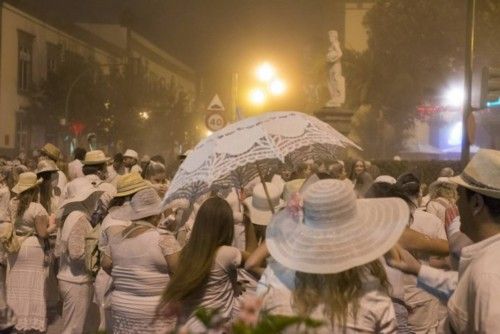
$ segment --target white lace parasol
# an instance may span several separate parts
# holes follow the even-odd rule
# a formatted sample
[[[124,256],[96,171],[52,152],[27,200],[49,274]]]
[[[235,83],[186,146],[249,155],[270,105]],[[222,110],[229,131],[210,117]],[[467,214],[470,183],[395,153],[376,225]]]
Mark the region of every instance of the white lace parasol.
[[[164,199],[165,206],[177,199],[186,199],[191,201],[214,187],[225,187],[230,186],[241,187],[258,175],[256,162],[265,169],[280,161],[285,163],[285,159],[295,162],[299,159],[303,161],[310,158],[336,158],[337,150],[350,146],[361,148],[327,124],[312,116],[298,112],[269,112],[256,117],[245,119],[229,125],[223,129],[214,133],[199,143],[182,163],[172,181]]]

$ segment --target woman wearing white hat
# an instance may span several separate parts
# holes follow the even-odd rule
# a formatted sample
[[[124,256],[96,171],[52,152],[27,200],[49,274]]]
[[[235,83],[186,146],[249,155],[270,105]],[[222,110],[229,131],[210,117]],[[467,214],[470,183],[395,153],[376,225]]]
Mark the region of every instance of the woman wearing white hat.
[[[48,213],[41,204],[37,202],[40,181],[32,171],[20,175],[19,180],[12,190],[17,196],[11,202],[11,221],[13,225],[13,232],[20,244],[20,248],[13,247],[8,259],[10,269],[7,275],[7,302],[17,316],[16,330],[21,331],[36,331],[45,332],[47,323],[46,314],[45,288],[46,280],[46,261],[43,240],[48,238],[50,234],[56,229],[55,221],[49,219]]]
[[[63,302],[63,309],[62,313],[63,325],[62,333],[94,333],[97,329],[97,324],[89,322],[92,316],[91,310],[95,312],[98,308],[92,307],[93,287],[93,280],[87,271],[85,264],[85,238],[92,230],[91,215],[94,211],[102,191],[93,186],[86,178],[78,178],[68,183],[67,190],[67,198],[61,203],[62,218],[63,222],[56,247],[56,252],[59,257],[59,271],[57,277],[59,281],[59,289]]]
[[[176,270],[178,254],[180,247],[174,236],[168,232],[157,228],[163,210],[161,200],[153,188],[149,187],[136,193],[132,198],[129,205],[125,206],[111,214],[112,218],[122,220],[129,220],[133,223],[122,231],[120,238],[113,238],[105,254],[102,266],[113,278],[114,289],[111,296],[111,308],[113,333],[162,333],[169,332],[174,329],[175,323],[172,319],[156,318],[156,311],[163,289],[170,279],[170,275]]]
[[[61,195],[61,191],[53,181],[56,177],[59,170],[55,163],[51,160],[47,159],[43,159],[38,162],[36,171],[37,177],[41,178],[42,182],[40,185],[40,203],[42,204],[49,214],[55,213],[59,206],[59,202]]]
[[[101,225],[101,231],[98,244],[101,255],[101,263],[104,267],[106,260],[104,254],[109,254],[109,244],[116,238],[121,238],[121,232],[133,222],[129,220],[116,219],[112,216],[119,210],[130,205],[131,198],[138,192],[151,187],[151,184],[147,182],[141,177],[139,173],[136,172],[123,175],[119,175],[116,182],[117,188],[117,192],[112,201],[110,202],[108,212]],[[111,288],[112,278],[101,268],[97,274],[95,281],[95,291],[96,301],[100,306],[101,320],[99,330],[105,330],[108,332],[112,332],[110,299],[107,295]]]
[[[321,320],[326,323],[317,332],[332,333],[396,333],[395,313],[388,292],[387,278],[383,267],[378,259],[390,250],[396,243],[404,230],[409,219],[409,207],[403,200],[394,198],[357,200],[353,189],[343,182],[336,180],[321,180],[311,185],[304,193],[303,206],[290,207],[275,215],[267,231],[266,243],[273,258],[283,266],[295,272],[295,285],[289,302],[297,314]]]

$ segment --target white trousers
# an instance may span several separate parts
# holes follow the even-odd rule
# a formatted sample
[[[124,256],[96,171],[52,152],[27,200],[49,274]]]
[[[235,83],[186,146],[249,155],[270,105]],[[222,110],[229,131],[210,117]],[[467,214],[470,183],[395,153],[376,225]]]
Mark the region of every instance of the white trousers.
[[[94,290],[92,282],[80,284],[59,280],[59,287],[61,296],[63,303],[62,317],[63,323],[63,327],[62,334],[72,334],[93,333],[97,332],[97,328],[99,324],[99,312],[96,305],[92,302]]]

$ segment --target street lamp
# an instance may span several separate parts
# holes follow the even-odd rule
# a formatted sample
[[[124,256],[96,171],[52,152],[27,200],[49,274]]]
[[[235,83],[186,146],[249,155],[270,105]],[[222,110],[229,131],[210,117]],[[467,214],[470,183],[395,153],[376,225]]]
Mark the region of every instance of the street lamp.
[[[444,95],[444,101],[446,105],[455,107],[459,107],[463,106],[465,98],[465,93],[463,89],[464,88],[456,87],[451,87],[449,88],[448,88]]]
[[[258,66],[256,72],[257,77],[260,81],[267,82],[268,82],[273,79],[276,73],[275,69],[270,63],[266,62]]]
[[[146,111],[143,111],[139,112],[139,117],[144,120],[148,120],[150,117],[149,113]]]
[[[283,80],[279,79],[274,79],[269,85],[269,91],[270,91],[272,95],[279,96],[283,94],[286,90],[286,86]]]
[[[250,102],[255,105],[261,105],[266,101],[267,97],[267,96],[264,90],[260,88],[255,88],[251,90],[249,96]]]

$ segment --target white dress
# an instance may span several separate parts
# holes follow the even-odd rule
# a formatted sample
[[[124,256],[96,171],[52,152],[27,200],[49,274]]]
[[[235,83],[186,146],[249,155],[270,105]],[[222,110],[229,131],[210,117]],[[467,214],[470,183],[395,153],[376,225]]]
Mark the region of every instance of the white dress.
[[[16,221],[16,233],[19,235],[31,235],[24,240],[18,253],[10,254],[8,259],[9,267],[10,268],[7,274],[7,303],[13,310],[16,315],[17,319],[16,329],[20,331],[34,330],[45,331],[47,322],[46,317],[45,287],[47,270],[44,264],[44,257],[43,242],[37,237],[33,235],[35,232],[35,217],[40,216],[48,216],[47,212],[40,203],[32,202],[23,215],[22,220]],[[17,207],[13,205],[13,211]]]
[[[172,234],[153,228],[137,236],[119,240],[112,240],[109,249],[113,264],[112,275],[114,286],[111,298],[113,333],[167,333],[175,328],[175,320],[156,319],[155,313],[162,294],[169,280],[168,265],[164,257],[179,252],[181,248]]]
[[[181,324],[185,324],[190,333],[205,333],[206,329],[194,315],[194,312],[199,308],[210,310],[218,309],[219,315],[224,319],[231,320],[236,301],[235,291],[237,276],[237,268],[241,263],[241,252],[236,248],[228,246],[221,246],[217,251],[214,262],[209,275],[203,287],[197,294],[193,295],[189,301],[184,301],[183,305],[182,314],[179,320]]]

